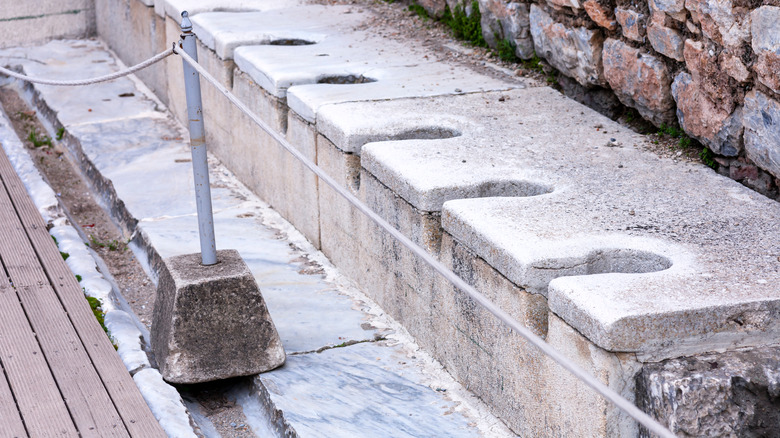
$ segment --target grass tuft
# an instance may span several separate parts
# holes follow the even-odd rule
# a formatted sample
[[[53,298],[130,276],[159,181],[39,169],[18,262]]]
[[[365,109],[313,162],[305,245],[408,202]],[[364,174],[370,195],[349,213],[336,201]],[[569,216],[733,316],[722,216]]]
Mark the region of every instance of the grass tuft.
[[[716,171],[718,168],[718,163],[714,159],[714,155],[712,151],[708,148],[704,147],[700,153],[699,156],[703,163]]]
[[[516,54],[516,46],[511,40],[507,39],[503,39],[499,40],[498,41],[496,50],[499,58],[500,59],[507,62],[518,62],[519,59]]]
[[[34,127],[32,127],[28,135],[27,140],[31,142],[33,146],[37,148],[46,145],[44,146],[52,147],[52,140],[50,136],[44,135],[39,135]]]
[[[482,33],[481,18],[478,2],[475,0],[471,2],[471,15],[467,15],[465,9],[459,4],[451,11],[447,5],[442,21],[452,29],[455,37],[466,41],[475,46],[482,47],[488,47]]]
[[[408,10],[414,13],[421,19],[424,21],[426,21],[430,18],[427,12],[421,5],[416,4],[412,4],[408,6]]]

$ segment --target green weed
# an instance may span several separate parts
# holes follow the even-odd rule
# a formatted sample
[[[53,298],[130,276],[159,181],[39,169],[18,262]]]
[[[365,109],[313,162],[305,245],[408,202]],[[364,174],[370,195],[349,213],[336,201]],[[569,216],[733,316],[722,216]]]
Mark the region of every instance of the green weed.
[[[61,256],[64,261],[66,261],[70,256],[70,254],[65,252],[60,251]]]
[[[37,148],[45,145],[51,148],[52,144],[52,140],[50,136],[44,135],[39,136],[34,126],[29,133],[27,139],[29,141]]]
[[[81,282],[82,280],[82,276],[81,276],[77,274],[75,276],[78,282]]]
[[[716,171],[718,167],[718,163],[714,159],[714,155],[712,151],[705,146],[700,153],[700,158],[704,164],[710,167]]]
[[[467,15],[464,8],[458,4],[452,11],[446,6],[444,16],[442,20],[446,25],[452,29],[455,37],[466,41],[476,46],[483,47],[488,47],[482,34],[481,19],[478,2],[475,0],[471,2],[471,16]]]
[[[99,241],[94,235],[90,235],[90,245],[94,248],[107,248],[109,251],[124,250],[126,246],[126,244],[115,239],[104,241]]]
[[[626,112],[625,113],[625,120],[627,123],[631,123],[638,119],[639,115],[636,109],[632,108],[628,108]]]
[[[105,324],[105,314],[102,309],[100,300],[96,298],[86,295],[86,291],[83,289],[85,297],[88,302],[95,317],[109,338],[115,350],[119,348],[109,331]]]
[[[32,120],[35,113],[34,111],[24,112],[26,111],[17,111],[16,114],[19,119],[23,121],[30,121]]]
[[[64,137],[65,128],[63,127],[61,127],[57,130],[55,139],[59,141]]]
[[[516,55],[516,46],[511,40],[507,39],[503,39],[499,40],[498,41],[496,50],[499,58],[504,61],[509,62],[517,62],[518,58]]]
[[[544,71],[543,66],[539,57],[538,57],[535,52],[531,59],[525,60],[522,61],[523,67],[529,70],[535,71],[539,73],[543,73]]]
[[[666,135],[670,136],[674,138],[680,138],[685,136],[685,132],[678,127],[666,125],[667,124],[662,124],[659,129],[657,133],[660,135]]]
[[[674,138],[678,139],[677,147],[681,149],[687,149],[691,147],[693,143],[691,138],[681,129],[679,127],[662,124],[656,133],[658,136],[665,135]]]
[[[430,18],[426,10],[420,5],[416,4],[413,4],[408,6],[408,10],[415,13],[418,17],[424,21],[426,21]]]

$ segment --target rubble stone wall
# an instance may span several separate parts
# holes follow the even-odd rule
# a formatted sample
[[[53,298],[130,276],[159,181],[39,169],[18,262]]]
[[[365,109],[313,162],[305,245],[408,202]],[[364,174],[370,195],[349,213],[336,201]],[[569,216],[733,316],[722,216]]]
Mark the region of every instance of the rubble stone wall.
[[[95,35],[95,25],[94,0],[0,0],[0,48],[41,44],[52,39],[65,38],[85,38]]]
[[[779,199],[780,173],[780,0],[539,0],[535,2],[506,0],[477,0],[485,40],[494,48],[503,39],[514,44],[518,58],[529,59],[536,54],[561,73],[596,93],[609,88],[623,104],[634,109],[656,126],[677,124],[691,137],[696,139],[713,152],[721,173],[775,199]],[[446,5],[453,9],[459,0],[417,0],[432,16],[441,16]],[[474,5],[470,0],[460,0],[463,6]]]

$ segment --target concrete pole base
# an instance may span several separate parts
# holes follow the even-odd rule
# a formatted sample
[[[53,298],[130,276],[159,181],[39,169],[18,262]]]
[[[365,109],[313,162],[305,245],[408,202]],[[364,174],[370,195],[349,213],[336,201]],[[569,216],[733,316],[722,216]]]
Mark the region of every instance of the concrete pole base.
[[[223,250],[216,253],[219,261],[216,265],[202,266],[200,253],[172,257],[165,260],[159,279],[151,336],[152,348],[164,380],[172,383],[192,384],[261,373],[279,367],[285,362],[286,356],[278,333],[272,321],[261,293],[250,271],[236,250]]]

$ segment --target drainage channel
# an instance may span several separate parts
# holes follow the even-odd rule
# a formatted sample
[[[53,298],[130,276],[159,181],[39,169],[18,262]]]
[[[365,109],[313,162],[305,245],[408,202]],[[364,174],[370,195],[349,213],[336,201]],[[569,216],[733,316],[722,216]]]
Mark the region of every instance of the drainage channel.
[[[150,330],[155,294],[155,285],[148,277],[142,266],[128,247],[128,240],[95,198],[87,182],[70,159],[67,152],[58,139],[61,135],[51,135],[45,124],[11,85],[0,86],[0,101],[17,135],[24,143],[37,168],[54,191],[74,226],[81,228],[86,243],[102,260],[101,264],[107,271],[102,274],[112,282],[121,295],[118,299],[125,302],[146,328]],[[258,400],[252,400],[251,382],[246,378],[205,385],[195,385],[177,388],[189,411],[196,435],[207,438],[224,437],[224,438],[266,436],[264,429],[257,436],[250,427],[241,404],[258,405]],[[253,423],[263,426],[263,422],[256,419]]]

